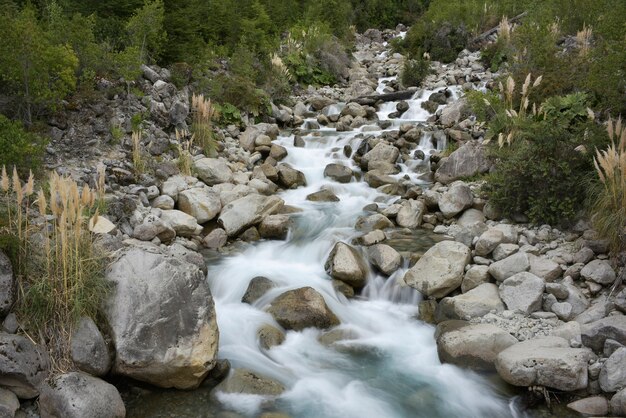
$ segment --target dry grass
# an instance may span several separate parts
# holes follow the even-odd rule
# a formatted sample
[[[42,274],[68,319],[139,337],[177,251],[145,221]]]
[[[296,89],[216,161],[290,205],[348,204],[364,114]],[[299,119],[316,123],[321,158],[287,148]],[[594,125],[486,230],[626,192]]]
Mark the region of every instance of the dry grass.
[[[85,315],[96,317],[107,289],[103,280],[101,258],[95,252],[91,235],[87,229],[88,214],[96,205],[97,193],[88,186],[79,187],[72,179],[51,174],[47,188],[41,188],[34,194],[34,181],[32,174],[24,184],[14,170],[10,180],[3,166],[0,184],[9,219],[3,232],[17,238],[20,247],[17,253],[18,295],[17,313],[25,331],[33,332],[40,337],[42,343],[48,345],[56,370],[68,370],[71,366],[68,348],[72,328],[79,317]]]
[[[178,144],[178,167],[181,173],[186,176],[192,176],[193,156],[191,152],[193,147],[194,136],[191,136],[189,140],[185,140],[189,136],[187,132],[176,130],[176,137]]]
[[[215,106],[212,103],[211,99],[205,99],[204,95],[200,94],[200,95],[193,94],[192,99],[193,120],[192,127],[192,132],[194,139],[207,155],[214,155],[217,150],[217,141],[213,132],[213,121],[219,118],[219,113]]]
[[[141,138],[142,136],[141,131],[133,131],[132,136],[132,161],[136,176],[139,176],[144,173],[146,167],[146,163],[143,157],[141,149]]]
[[[579,50],[579,54],[583,57],[586,57],[589,53],[591,45],[591,41],[593,32],[591,27],[584,26],[582,31],[577,32],[576,39]]]
[[[612,251],[617,252],[623,250],[626,243],[626,126],[622,125],[621,117],[614,121],[610,119],[607,125],[607,132],[611,142],[607,149],[602,151],[597,150],[594,163],[601,185],[593,195],[592,212],[593,225],[600,234],[610,240]]]

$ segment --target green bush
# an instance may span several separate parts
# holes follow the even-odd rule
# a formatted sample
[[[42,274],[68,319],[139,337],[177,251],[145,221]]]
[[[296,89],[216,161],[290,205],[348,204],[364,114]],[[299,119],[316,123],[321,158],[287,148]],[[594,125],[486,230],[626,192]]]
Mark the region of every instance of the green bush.
[[[403,65],[400,77],[401,83],[404,87],[419,86],[427,76],[431,73],[430,62],[420,56],[416,58],[409,58],[408,56]]]
[[[4,165],[8,167],[16,166],[22,175],[26,174],[30,170],[38,172],[41,166],[47,140],[37,135],[29,132],[25,130],[20,122],[10,120],[0,114],[0,167]]]

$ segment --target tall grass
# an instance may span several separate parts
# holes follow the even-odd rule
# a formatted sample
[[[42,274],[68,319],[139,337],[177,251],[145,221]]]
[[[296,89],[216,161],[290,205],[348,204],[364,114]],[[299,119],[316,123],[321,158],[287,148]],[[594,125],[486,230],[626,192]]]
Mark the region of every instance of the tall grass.
[[[199,95],[193,94],[192,99],[193,120],[192,125],[192,132],[194,139],[207,155],[215,155],[217,151],[217,142],[213,130],[213,121],[219,118],[219,113],[210,99],[205,99],[204,95]]]
[[[595,229],[604,237],[610,241],[612,252],[618,252],[624,249],[626,245],[626,126],[623,126],[621,117],[614,121],[609,119],[607,126],[607,132],[611,143],[604,151],[597,150],[594,163],[600,183],[596,187],[592,196],[592,219]]]
[[[181,173],[186,176],[192,176],[193,157],[191,151],[193,148],[194,135],[187,141],[188,132],[176,130],[176,137],[178,144],[177,146],[179,155],[178,158],[178,167]]]
[[[139,176],[144,173],[146,167],[146,163],[143,157],[141,149],[141,131],[137,130],[138,131],[133,131],[131,139],[132,139],[132,161],[136,176]]]
[[[85,315],[96,317],[107,292],[107,287],[102,276],[102,259],[95,250],[92,237],[87,228],[88,214],[96,207],[97,193],[87,185],[80,187],[72,179],[51,174],[47,187],[40,188],[34,195],[34,181],[32,174],[24,185],[14,169],[11,179],[3,166],[0,181],[0,189],[3,194],[2,203],[8,218],[1,232],[17,239],[19,246],[16,256],[18,285],[17,313],[25,331],[32,332],[41,339],[41,343],[47,344],[56,370],[68,370],[71,366],[68,349],[72,328],[79,317]],[[96,209],[93,221],[97,220],[98,214]]]

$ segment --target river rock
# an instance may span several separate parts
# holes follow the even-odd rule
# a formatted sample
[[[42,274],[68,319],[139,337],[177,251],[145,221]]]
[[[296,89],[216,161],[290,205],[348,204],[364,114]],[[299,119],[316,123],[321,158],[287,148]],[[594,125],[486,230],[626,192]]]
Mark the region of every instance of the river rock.
[[[235,236],[244,230],[261,222],[264,217],[277,213],[284,205],[284,201],[280,198],[276,196],[265,196],[254,194],[250,194],[234,201],[224,206],[220,215],[218,221],[224,229],[229,237]]]
[[[616,341],[623,345],[626,345],[626,316],[622,315],[613,315],[581,326],[582,341],[585,346],[589,347],[597,353],[601,353],[604,347],[605,341],[609,339]]]
[[[530,268],[530,263],[529,256],[525,253],[516,253],[504,259],[491,264],[488,270],[490,275],[495,278],[499,283],[510,277],[518,273],[528,271]]]
[[[173,198],[167,195],[161,195],[154,199],[151,204],[153,208],[156,208],[164,210],[169,210],[174,209],[175,205],[175,202]]]
[[[258,227],[259,233],[262,238],[283,240],[286,239],[288,234],[291,223],[291,219],[289,215],[278,214],[274,215],[265,216]]]
[[[396,217],[396,222],[398,226],[413,229],[417,228],[421,225],[423,216],[426,211],[426,207],[423,201],[419,200],[409,200],[402,203],[401,207]]]
[[[157,247],[145,248],[131,247],[121,253],[106,271],[106,279],[115,286],[106,305],[105,315],[116,351],[113,372],[165,388],[191,389],[197,387],[215,364],[218,344],[218,332],[214,305],[205,276],[197,265],[187,262],[185,258],[161,252]]]
[[[286,164],[280,164],[277,168],[278,171],[279,181],[282,185],[288,189],[294,189],[298,187],[306,185],[306,180],[305,175],[301,171],[297,170]]]
[[[481,317],[493,311],[498,312],[502,312],[505,307],[499,295],[497,285],[490,283],[484,283],[465,293],[452,297],[447,297],[441,300],[438,306],[435,314],[437,322],[448,319],[460,319],[467,320],[473,318]]]
[[[259,343],[261,347],[268,350],[274,346],[282,344],[285,340],[285,336],[283,332],[277,328],[273,326],[265,324],[258,330],[257,335],[259,339]]]
[[[497,356],[501,351],[518,342],[517,339],[505,331],[492,324],[474,324],[461,327],[441,334],[437,340],[437,349],[439,357],[442,362],[456,365],[477,370],[495,370],[494,363]]]
[[[244,295],[242,298],[242,303],[252,304],[264,295],[276,285],[269,279],[265,277],[259,276],[253,278],[250,282]]]
[[[46,351],[34,344],[28,339],[19,335],[0,333],[0,386],[10,390],[22,399],[30,399],[39,395],[39,390],[42,384],[47,377],[49,372],[49,363]]]
[[[447,106],[443,109],[439,120],[441,124],[445,127],[451,127],[462,120],[466,118],[469,114],[469,106],[466,98],[462,98]]]
[[[0,416],[8,418],[14,418],[16,411],[20,408],[20,404],[19,400],[15,394],[9,390],[0,387]]]
[[[178,198],[178,195],[181,191],[186,190],[189,186],[187,178],[181,175],[170,176],[162,185],[161,190],[162,195],[169,196],[176,202]]]
[[[530,272],[535,275],[543,279],[547,282],[552,282],[560,277],[563,271],[559,264],[549,259],[542,257],[533,256],[529,256],[530,262]]]
[[[111,359],[107,345],[101,332],[91,318],[83,316],[80,320],[76,329],[72,335],[70,344],[72,361],[82,371],[98,377],[107,374],[111,366]]]
[[[55,377],[42,391],[39,401],[39,405],[42,418],[54,418],[58,417],[71,418],[82,418],[86,417],[101,418],[124,418],[126,414],[125,406],[119,393],[114,386],[102,380],[81,372],[69,372]]]
[[[348,183],[352,180],[353,173],[352,169],[341,164],[332,163],[327,165],[324,171],[324,176],[331,178],[336,181],[342,183]]]
[[[481,256],[486,256],[490,254],[497,246],[501,244],[504,238],[504,234],[500,230],[494,229],[489,229],[480,236],[475,244],[475,251],[476,255]]]
[[[473,204],[473,196],[469,186],[462,182],[458,182],[452,184],[447,191],[443,194],[439,200],[439,207],[441,211],[446,218],[451,218],[469,207]]]
[[[593,356],[590,350],[583,348],[570,348],[568,340],[558,337],[544,337],[520,342],[509,347],[498,354],[495,365],[499,375],[508,383],[517,386],[544,386],[564,391],[573,391],[587,388],[588,382],[587,363]]]
[[[365,173],[364,180],[370,187],[374,188],[378,188],[382,186],[389,185],[395,185],[399,182],[397,179],[378,170],[374,169]]]
[[[612,414],[620,416],[626,416],[626,389],[622,389],[622,390],[618,392],[611,398],[610,405],[610,409]]]
[[[341,200],[330,190],[326,189],[323,189],[319,191],[312,193],[306,196],[306,200],[317,202],[337,202]]]
[[[600,386],[604,392],[615,392],[624,388],[626,388],[626,347],[622,347],[615,350],[602,366],[599,377],[599,382]]]
[[[236,369],[231,372],[228,378],[218,385],[215,390],[219,392],[230,393],[240,393],[265,396],[278,396],[284,392],[285,388],[281,383],[261,375],[253,371],[244,369]]]
[[[488,272],[488,266],[480,265],[473,265],[470,269],[466,271],[461,286],[461,291],[465,293],[471,290],[484,283],[488,283],[490,279],[490,276]]]
[[[469,263],[471,256],[471,249],[464,244],[452,241],[442,241],[431,247],[405,275],[404,280],[408,285],[416,289],[428,297],[442,298],[456,289],[461,285],[463,279],[465,266]]]
[[[362,158],[362,163],[369,167],[369,163],[382,161],[390,163],[395,163],[399,155],[399,149],[385,142],[379,142],[374,148],[365,154]]]
[[[328,307],[322,295],[314,289],[310,287],[304,287],[285,292],[276,298],[271,304],[268,311],[281,326],[288,330],[295,330],[299,331],[305,328],[312,327],[324,329],[339,325],[340,321],[336,316]]]
[[[386,239],[385,233],[380,230],[375,230],[356,238],[354,242],[359,245],[365,246],[369,246],[380,243]]]
[[[203,238],[202,242],[205,247],[211,249],[218,249],[222,247],[226,244],[228,240],[228,236],[225,231],[221,228],[216,228],[210,232],[207,236]]]
[[[602,285],[608,285],[614,283],[616,275],[613,269],[609,263],[605,260],[594,260],[585,265],[585,266],[580,273],[585,280],[589,280]]]
[[[602,396],[594,396],[577,400],[568,404],[567,407],[575,412],[584,416],[606,416],[609,411],[609,404],[607,399]]]
[[[509,310],[519,310],[525,314],[529,314],[541,309],[542,303],[542,297],[545,287],[545,281],[531,273],[525,272],[520,272],[508,278],[501,283],[499,287],[500,295],[503,301]]]
[[[333,278],[342,281],[354,287],[359,288],[364,286],[366,281],[368,269],[361,255],[352,247],[342,242],[337,242],[333,248],[325,263],[325,271]]]
[[[519,246],[516,244],[502,243],[495,248],[492,253],[492,257],[494,261],[499,261],[506,258],[515,253],[519,251]]]
[[[225,161],[215,158],[203,158],[194,162],[194,169],[200,179],[206,184],[210,186],[222,183],[230,183],[233,179],[233,174],[227,163]]]
[[[385,216],[381,214],[374,214],[372,215],[359,217],[355,225],[355,229],[362,232],[369,232],[375,230],[383,230],[389,228],[393,228],[395,225]]]
[[[8,257],[0,250],[0,317],[4,317],[8,314],[15,301],[15,287],[13,271],[11,263]]]
[[[488,172],[492,164],[487,157],[484,147],[475,141],[468,141],[452,153],[445,159],[441,162],[435,174],[435,181],[447,184],[460,179]]]
[[[388,276],[397,270],[402,265],[402,258],[397,251],[388,245],[384,244],[377,244],[368,248],[369,259],[374,266],[384,274]]]
[[[207,188],[191,188],[179,193],[178,201],[179,209],[195,218],[200,225],[216,217],[219,213],[222,207],[219,194]]]

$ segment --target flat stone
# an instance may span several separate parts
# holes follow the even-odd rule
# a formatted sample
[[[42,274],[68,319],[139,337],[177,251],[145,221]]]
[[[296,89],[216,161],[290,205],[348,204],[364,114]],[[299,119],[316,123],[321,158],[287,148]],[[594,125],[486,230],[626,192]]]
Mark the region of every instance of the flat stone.
[[[490,283],[485,283],[463,294],[452,297],[448,297],[441,300],[437,307],[436,314],[435,314],[437,322],[448,319],[461,319],[466,320],[483,316],[493,311],[498,312],[504,311],[505,306],[500,298],[497,285]]]
[[[520,272],[508,278],[501,283],[499,289],[501,298],[509,310],[519,310],[525,314],[529,314],[540,309],[542,304],[542,297],[545,286],[544,280],[531,273],[525,272]]]
[[[626,316],[622,315],[613,315],[587,324],[583,324],[581,328],[582,337],[582,341],[585,346],[589,347],[598,353],[602,351],[606,339],[612,339],[626,346]]]
[[[529,256],[525,253],[516,253],[504,259],[491,264],[489,267],[489,274],[499,282],[501,282],[510,277],[518,273],[528,271],[530,268],[530,263]]]

